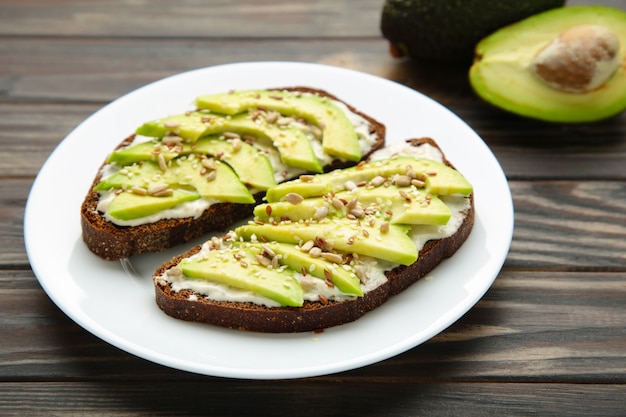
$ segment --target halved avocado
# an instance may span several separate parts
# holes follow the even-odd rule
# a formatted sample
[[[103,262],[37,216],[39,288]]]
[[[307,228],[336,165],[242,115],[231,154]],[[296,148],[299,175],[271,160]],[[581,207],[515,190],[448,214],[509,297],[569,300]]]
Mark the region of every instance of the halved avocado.
[[[470,82],[475,92],[484,100],[507,111],[528,117],[552,122],[575,123],[596,121],[616,115],[626,109],[626,12],[615,8],[603,6],[572,6],[544,12],[497,31],[477,44],[475,60],[469,72]]]

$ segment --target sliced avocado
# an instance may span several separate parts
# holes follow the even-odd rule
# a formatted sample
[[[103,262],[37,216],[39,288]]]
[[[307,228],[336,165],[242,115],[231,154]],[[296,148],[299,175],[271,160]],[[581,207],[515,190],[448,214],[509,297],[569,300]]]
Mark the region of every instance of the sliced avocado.
[[[158,155],[162,155],[165,162],[169,161],[180,155],[196,154],[211,155],[227,163],[235,170],[241,181],[259,190],[263,190],[276,185],[273,168],[268,158],[256,148],[243,141],[238,141],[236,145],[234,141],[220,139],[216,136],[208,136],[197,140],[194,144],[185,143],[178,146],[169,147],[158,141],[150,141],[144,142],[117,150],[112,153],[107,162],[114,162],[122,166],[144,161],[157,161]]]
[[[290,185],[281,187],[279,186],[286,183],[284,182],[267,190],[265,198],[268,202],[278,202],[288,194],[294,193],[305,198],[311,198],[325,195],[331,191],[329,183],[316,180],[303,182],[297,179],[289,181]]]
[[[163,171],[157,162],[145,161],[127,166],[116,173],[103,180],[93,188],[98,191],[107,191],[113,189],[129,189],[133,187],[147,188],[151,185],[162,184],[176,188],[194,188],[203,198],[214,199],[224,202],[232,202],[246,204],[253,204],[255,200],[250,191],[239,179],[237,175],[228,164],[215,160],[210,170],[204,166],[201,159],[194,156],[183,156],[169,161],[167,169]]]
[[[143,163],[130,165],[125,167],[109,177],[105,178],[93,188],[98,191],[105,191],[113,189],[126,189],[135,186],[144,187],[154,182],[167,181],[161,177],[163,173],[156,162],[144,161]]]
[[[348,169],[338,170],[325,174],[316,175],[311,179],[304,181],[299,179],[282,183],[268,190],[266,197],[267,202],[276,202],[289,193],[295,192],[305,197],[321,196],[330,192],[339,192],[347,189],[347,184],[356,185],[369,181],[378,176],[388,178],[394,175],[402,175],[407,173],[407,167],[411,167],[415,174],[425,182],[425,190],[434,195],[443,195],[454,194],[469,195],[472,190],[471,184],[457,171],[439,162],[429,159],[406,156],[401,156],[384,160],[368,162]]]
[[[232,115],[238,114],[251,109],[261,108],[278,112],[283,115],[303,118],[321,128],[323,133],[322,141],[324,152],[336,157],[352,161],[360,161],[362,155],[357,134],[350,120],[340,108],[327,98],[315,94],[274,90],[270,91],[262,90],[254,90],[199,96],[195,102],[199,108]]]
[[[451,211],[446,204],[437,197],[414,187],[397,187],[393,185],[375,187],[361,187],[349,192],[340,192],[322,197],[307,198],[298,204],[293,204],[287,201],[268,203],[256,206],[254,210],[254,215],[263,222],[271,216],[275,219],[287,219],[294,221],[313,219],[322,216],[342,216],[346,214],[345,203],[355,199],[367,210],[388,217],[391,224],[413,224],[446,225],[451,215]]]
[[[258,263],[256,256],[261,251],[260,247],[246,244],[226,249],[211,251],[204,257],[192,259],[185,259],[178,265],[187,277],[203,279],[228,285],[239,289],[248,290],[273,300],[284,306],[302,306],[304,301],[302,288],[290,269],[283,270],[279,268],[268,268]]]
[[[449,207],[440,199],[436,195],[422,200],[416,201],[403,209],[396,202],[396,206],[391,208],[393,214],[389,223],[396,224],[408,224],[415,225],[419,224],[430,225],[444,225],[448,223],[452,213]]]
[[[193,158],[184,157],[175,159],[167,171],[171,183],[176,183],[183,186],[188,185],[192,187],[203,197],[209,199],[216,199],[222,202],[229,202],[245,204],[253,204],[255,200],[250,191],[239,179],[237,175],[230,166],[218,160],[213,161],[214,167],[208,169],[204,166],[199,158]]]
[[[604,6],[572,6],[544,12],[497,31],[481,41],[476,48],[476,57],[470,70],[469,77],[472,87],[479,97],[499,108],[524,116],[552,122],[575,123],[596,121],[615,115],[626,109],[626,11]]]
[[[314,151],[310,140],[307,136],[304,131],[296,127],[288,126],[281,127],[273,123],[268,123],[265,119],[260,117],[254,120],[247,114],[242,114],[231,117],[212,118],[205,126],[205,134],[221,134],[230,132],[242,135],[247,135],[252,136],[258,139],[267,141],[278,149],[282,161],[288,165],[300,168],[313,172],[322,172],[322,167]]]
[[[473,50],[479,40],[500,28],[537,13],[564,5],[565,0],[537,0],[515,1],[473,0],[471,2],[455,1],[411,0],[385,0],[380,25],[383,36],[389,41],[392,55],[396,57],[407,56],[419,60],[464,61],[471,62]]]
[[[129,165],[141,161],[156,161],[159,154],[162,155],[165,161],[169,161],[179,155],[179,151],[164,145],[163,142],[152,140],[125,147],[114,151],[109,157],[107,161],[109,163],[116,163],[121,166]]]
[[[151,121],[145,123],[136,129],[136,134],[151,137],[161,138],[167,135],[175,135],[180,137],[186,142],[194,142],[205,134],[205,122],[210,115],[205,112],[187,112],[182,114],[177,114]]]
[[[265,140],[277,148],[284,163],[291,166],[301,168],[311,172],[322,172],[322,167],[314,151],[310,140],[304,131],[296,127],[288,125],[280,127],[276,124],[267,122],[262,118],[253,119],[247,114],[241,114],[231,117],[211,114],[201,111],[170,116],[145,123],[136,130],[137,134],[151,137],[162,138],[168,135],[177,135],[187,143],[195,143],[200,138],[207,135],[216,135],[230,133],[253,136],[261,140]]]
[[[323,208],[327,209],[327,215],[335,215],[337,211],[329,202],[327,198],[321,197],[305,198],[301,203],[295,204],[285,201],[255,205],[254,212],[255,219],[262,221],[268,221],[270,218],[278,220],[290,220],[296,222],[302,220],[315,219],[317,213]]]
[[[418,252],[414,243],[407,235],[409,227],[398,225],[389,225],[388,229],[381,230],[382,220],[377,220],[371,223],[361,223],[344,218],[338,218],[319,222],[301,223],[281,222],[277,224],[259,224],[253,223],[239,227],[235,231],[237,235],[249,240],[254,235],[260,240],[296,244],[320,238],[332,243],[334,250],[365,255],[405,265],[415,262]]]
[[[168,196],[139,195],[129,191],[123,192],[114,197],[109,206],[107,213],[112,217],[122,220],[132,220],[148,216],[174,207],[182,203],[199,199],[200,195],[196,193],[183,190],[173,190],[172,194]]]
[[[332,283],[341,291],[346,294],[351,294],[359,296],[363,295],[360,284],[360,280],[354,271],[346,269],[342,266],[319,257],[315,258],[299,249],[296,245],[292,244],[273,242],[268,245],[276,254],[281,255],[279,258],[279,263],[287,266],[291,269],[299,272],[304,271],[308,274],[325,281],[327,273]]]
[[[198,140],[193,146],[193,152],[198,153],[212,155],[229,164],[237,174],[241,182],[259,190],[265,190],[277,184],[274,175],[274,170],[268,158],[256,148],[243,141],[235,142],[227,140],[222,140],[215,137],[205,137]]]

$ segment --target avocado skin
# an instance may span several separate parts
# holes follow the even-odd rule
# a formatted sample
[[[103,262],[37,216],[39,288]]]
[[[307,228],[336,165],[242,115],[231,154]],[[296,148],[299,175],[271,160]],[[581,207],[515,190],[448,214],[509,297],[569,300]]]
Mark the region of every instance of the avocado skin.
[[[475,45],[483,38],[498,29],[527,17],[546,10],[563,6],[566,0],[528,0],[522,1],[500,0],[386,0],[383,7],[380,26],[383,35],[390,43],[390,49],[393,56],[398,57],[406,56],[418,60],[449,61],[462,61],[471,62]]]

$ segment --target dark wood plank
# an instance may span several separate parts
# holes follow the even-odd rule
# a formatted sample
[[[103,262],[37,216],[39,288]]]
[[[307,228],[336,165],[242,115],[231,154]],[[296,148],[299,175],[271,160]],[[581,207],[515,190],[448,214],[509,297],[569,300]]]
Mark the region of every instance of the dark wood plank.
[[[509,267],[572,270],[579,269],[626,270],[626,183],[615,181],[570,181],[522,182],[515,181],[510,184],[514,200],[515,214],[515,231],[510,253],[505,264]]]
[[[346,1],[320,0],[295,1],[259,1],[251,0],[206,2],[190,0],[172,2],[164,0],[151,1],[111,0],[83,0],[50,2],[39,0],[23,0],[19,2],[0,1],[0,36],[33,35],[65,36],[150,37],[158,38],[167,37],[219,38],[228,37],[361,37],[380,36],[378,26],[383,3],[378,0],[360,0],[358,4]]]
[[[265,416],[291,415],[296,411],[298,416],[384,416],[388,417],[424,415],[433,416],[546,416],[623,416],[623,400],[626,390],[623,385],[515,384],[479,384],[457,383],[413,384],[409,383],[381,384],[374,382],[337,382],[319,381],[269,382],[212,380],[172,383],[168,381],[151,380],[138,383],[123,383],[108,381],[93,383],[7,383],[0,385],[0,413],[6,417],[27,415],[32,416],[64,415],[99,416],[104,414],[118,416],[242,416],[246,415]]]
[[[86,118],[102,106],[95,104],[86,104],[78,105],[58,103],[41,104],[29,103],[0,103],[0,142],[2,146],[0,150],[0,177],[34,177],[60,141],[73,129]]]
[[[371,366],[320,378],[329,381],[432,382],[443,381],[510,382],[626,383],[626,333],[626,310],[622,307],[626,294],[626,277],[625,273],[555,272],[524,272],[505,269],[481,301],[454,325],[426,343],[398,356]],[[1,329],[5,336],[0,339],[0,380],[134,380],[162,378],[171,380],[202,379],[197,376],[177,371],[136,358],[101,341],[76,325],[51,302],[28,270],[0,270],[0,290],[4,301],[0,305]]]
[[[564,381],[575,383],[593,380],[597,382],[626,382],[626,363],[623,348],[626,338],[623,329],[626,318],[622,305],[626,292],[626,273],[563,273],[516,271],[504,269],[482,300],[459,321],[427,343],[375,367],[354,372],[381,375],[410,375],[418,379],[447,380],[516,381],[537,382]]]
[[[2,251],[0,251],[0,267],[12,267],[17,266],[28,267],[28,259],[25,251],[23,229],[25,205],[32,182],[32,178],[2,179],[2,193],[0,197],[0,247],[2,247]]]

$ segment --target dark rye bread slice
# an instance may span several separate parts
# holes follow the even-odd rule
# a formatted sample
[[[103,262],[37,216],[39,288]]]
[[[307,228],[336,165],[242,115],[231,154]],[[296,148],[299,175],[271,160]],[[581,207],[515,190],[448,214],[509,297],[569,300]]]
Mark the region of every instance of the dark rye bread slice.
[[[191,256],[202,249],[199,245],[161,265],[156,271],[153,278],[157,305],[167,314],[178,319],[206,323],[234,329],[272,333],[290,333],[320,330],[354,321],[384,303],[392,296],[401,292],[431,271],[444,260],[452,256],[463,244],[471,232],[474,222],[474,197],[472,193],[469,197],[470,205],[460,227],[453,235],[443,239],[428,241],[420,251],[416,262],[408,266],[401,265],[385,273],[388,279],[386,283],[358,298],[348,301],[330,301],[326,304],[306,301],[302,307],[280,307],[272,308],[249,303],[214,301],[190,290],[173,291],[172,287],[164,280],[159,278],[169,269],[177,265],[183,258]],[[427,143],[439,148],[435,141],[429,138],[421,138],[406,141],[416,146]],[[444,156],[444,161],[448,166],[453,166]],[[195,295],[194,300],[189,300],[191,295]]]
[[[208,233],[223,230],[234,223],[252,215],[254,204],[217,203],[212,205],[197,218],[192,217],[162,220],[149,224],[134,226],[118,226],[106,220],[97,209],[99,197],[93,187],[101,181],[101,175],[97,174],[81,206],[81,219],[82,237],[90,251],[106,260],[117,260],[137,254],[158,252],[200,237]],[[297,91],[318,94],[343,103],[353,112],[367,120],[370,125],[370,133],[376,133],[377,140],[370,151],[362,156],[365,160],[370,153],[384,146],[386,129],[385,125],[326,91],[305,87],[286,87],[279,90]],[[336,160],[323,169],[327,171],[352,165],[346,161]],[[117,149],[125,146],[132,142],[134,134],[118,144]],[[262,201],[264,194],[260,193],[254,196],[258,204]]]

